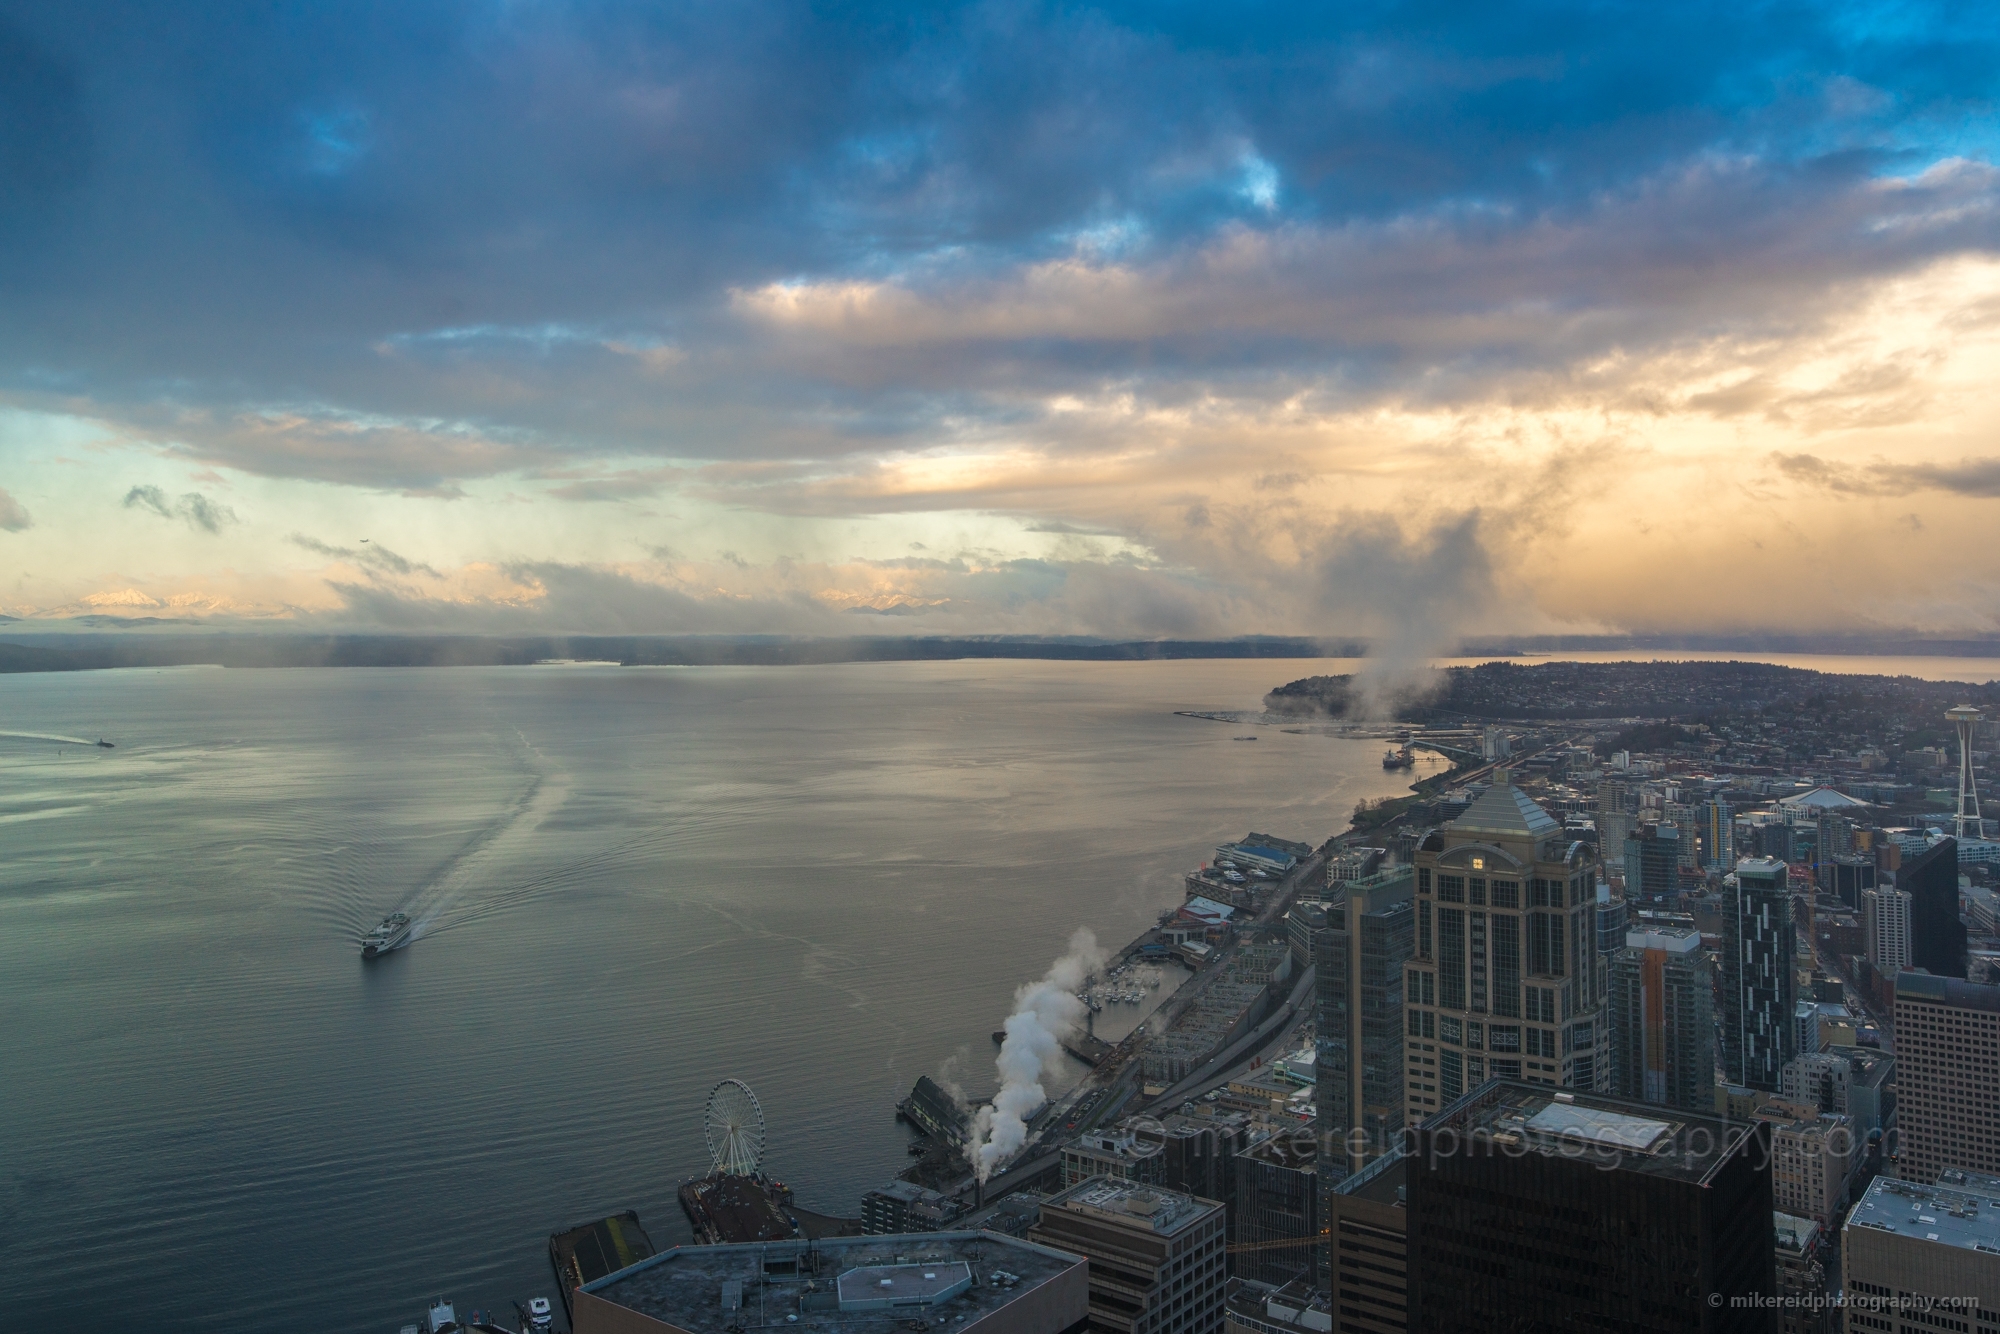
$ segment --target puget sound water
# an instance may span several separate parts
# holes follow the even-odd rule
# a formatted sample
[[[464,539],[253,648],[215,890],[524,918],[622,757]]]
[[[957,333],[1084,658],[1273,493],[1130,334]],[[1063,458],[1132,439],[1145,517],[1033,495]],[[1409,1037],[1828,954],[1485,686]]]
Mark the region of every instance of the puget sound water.
[[[1356,799],[1402,790],[1380,767],[1381,744],[1174,716],[1174,709],[1253,709],[1274,684],[1355,666],[1348,661],[979,662],[735,669],[154,670],[0,677],[0,732],[114,741],[116,749],[0,734],[0,1310],[20,1329],[394,1332],[434,1293],[484,1308],[555,1290],[543,1248],[549,1231],[630,1206],[662,1246],[687,1238],[675,1186],[706,1169],[700,1118],[708,1089],[726,1075],[751,1083],[769,1118],[768,1167],[811,1209],[853,1216],[860,1194],[908,1165],[892,1106],[917,1077],[950,1062],[971,1093],[992,1089],[991,1031],[1079,925],[1118,946],[1181,900],[1180,874],[1249,829],[1316,842],[1341,829]],[[413,946],[364,966],[356,940],[398,907],[427,923]],[[1796,663],[1983,680],[1996,664],[1917,659]]]
[[[117,748],[0,736],[0,1309],[24,1329],[395,1331],[438,1292],[488,1309],[555,1290],[544,1248],[550,1231],[631,1206],[660,1245],[687,1239],[676,1184],[707,1169],[700,1122],[707,1091],[725,1075],[748,1081],[768,1116],[767,1166],[810,1208],[841,1215],[910,1162],[892,1108],[916,1078],[951,1060],[969,1092],[991,1091],[994,1030],[1019,984],[1041,974],[1079,925],[1118,946],[1182,898],[1179,875],[1249,829],[1316,842],[1341,828],[1354,802],[1408,782],[1380,770],[1381,745],[1174,716],[1174,709],[1253,709],[1269,687],[1334,665],[1308,662],[971,662],[738,669],[155,670],[0,677],[0,731],[115,742]],[[364,965],[357,938],[398,907],[427,924],[411,947]]]

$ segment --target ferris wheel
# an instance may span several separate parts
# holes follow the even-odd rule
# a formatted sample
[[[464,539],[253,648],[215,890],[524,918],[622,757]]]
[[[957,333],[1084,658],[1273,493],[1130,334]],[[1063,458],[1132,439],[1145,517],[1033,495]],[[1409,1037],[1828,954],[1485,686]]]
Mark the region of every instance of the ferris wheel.
[[[715,1172],[727,1175],[755,1175],[759,1168],[765,1140],[765,1125],[761,1107],[748,1085],[734,1077],[718,1082],[708,1098],[704,1121],[704,1134]]]

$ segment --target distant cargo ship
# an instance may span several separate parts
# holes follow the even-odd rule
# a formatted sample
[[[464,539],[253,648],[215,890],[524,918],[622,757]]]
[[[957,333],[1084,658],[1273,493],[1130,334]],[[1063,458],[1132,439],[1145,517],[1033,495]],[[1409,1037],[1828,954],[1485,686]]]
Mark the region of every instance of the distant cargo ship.
[[[1385,753],[1382,762],[1383,769],[1390,770],[1413,767],[1414,759],[1412,752],[1408,747],[1398,749],[1391,749]]]
[[[362,954],[365,959],[372,959],[407,944],[411,930],[411,922],[408,914],[398,912],[390,914],[362,940]]]

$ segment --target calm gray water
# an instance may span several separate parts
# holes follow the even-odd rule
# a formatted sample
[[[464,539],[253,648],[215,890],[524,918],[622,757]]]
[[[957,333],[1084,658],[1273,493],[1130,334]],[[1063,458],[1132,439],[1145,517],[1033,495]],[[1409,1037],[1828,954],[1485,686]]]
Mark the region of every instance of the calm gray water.
[[[0,736],[0,1305],[16,1328],[394,1331],[434,1292],[480,1306],[554,1290],[543,1247],[551,1229],[634,1206],[661,1244],[686,1237],[674,1187],[707,1167],[699,1127],[707,1089],[730,1074],[753,1085],[769,1117],[768,1163],[808,1207],[842,1213],[908,1163],[892,1103],[961,1048],[968,1088],[991,1087],[991,1041],[1016,984],[1040,973],[1079,924],[1117,945],[1179,899],[1178,874],[1248,828],[1317,841],[1338,829],[1356,799],[1389,791],[1376,744],[1304,736],[1173,717],[1176,708],[1251,708],[1272,684],[1335,666],[1308,662],[975,663],[761,669],[197,670],[0,677],[0,730],[113,739],[115,751]],[[431,922],[412,947],[364,967],[355,939],[398,906]]]

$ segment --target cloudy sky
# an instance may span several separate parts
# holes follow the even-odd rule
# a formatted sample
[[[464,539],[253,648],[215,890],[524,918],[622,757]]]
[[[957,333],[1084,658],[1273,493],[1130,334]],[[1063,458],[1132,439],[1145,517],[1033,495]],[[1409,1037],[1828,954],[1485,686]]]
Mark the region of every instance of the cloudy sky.
[[[465,2],[128,5],[0,0],[0,612],[45,626],[90,613],[277,625],[475,631],[1415,635],[1512,631],[2000,629],[2000,119],[2000,9],[1923,3],[1146,5]]]

